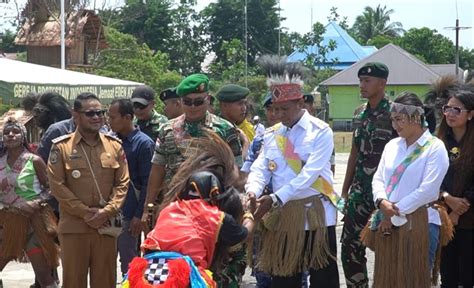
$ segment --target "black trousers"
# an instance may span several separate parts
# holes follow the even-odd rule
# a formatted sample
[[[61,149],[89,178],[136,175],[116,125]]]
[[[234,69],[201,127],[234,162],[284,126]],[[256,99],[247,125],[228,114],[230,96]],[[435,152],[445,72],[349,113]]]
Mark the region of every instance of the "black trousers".
[[[329,259],[329,265],[321,269],[316,270],[311,268],[309,272],[310,276],[310,288],[339,288],[339,276],[337,262],[333,259]],[[272,288],[302,288],[302,273],[298,273],[294,275],[289,277],[284,277],[272,276]],[[337,254],[337,246],[336,237],[335,226],[327,226],[328,234],[329,247],[335,258]],[[314,237],[314,233],[307,232],[307,237]]]
[[[443,248],[441,258],[441,265],[440,269],[441,275],[441,288],[456,288],[460,285],[465,288],[469,287],[470,288],[474,286],[473,277],[474,271],[473,262],[474,258],[473,249],[474,244],[473,239],[474,229],[464,229],[456,228],[454,239],[445,247]]]

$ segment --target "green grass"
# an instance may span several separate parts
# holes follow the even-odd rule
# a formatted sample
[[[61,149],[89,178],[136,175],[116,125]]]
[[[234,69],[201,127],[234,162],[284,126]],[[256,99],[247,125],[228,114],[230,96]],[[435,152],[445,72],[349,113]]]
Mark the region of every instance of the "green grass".
[[[352,140],[352,132],[334,132],[334,142],[336,153],[349,153],[351,148]]]

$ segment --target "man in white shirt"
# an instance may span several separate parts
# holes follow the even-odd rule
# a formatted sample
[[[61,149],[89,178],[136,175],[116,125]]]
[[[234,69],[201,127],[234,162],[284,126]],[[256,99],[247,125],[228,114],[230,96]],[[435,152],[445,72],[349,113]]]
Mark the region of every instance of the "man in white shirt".
[[[336,239],[335,235],[336,209],[325,195],[327,191],[316,184],[324,182],[325,187],[331,187],[333,183],[333,175],[330,169],[330,158],[334,146],[332,130],[326,123],[310,115],[303,107],[303,95],[301,91],[302,82],[289,76],[289,83],[273,82],[269,79],[274,111],[283,124],[274,126],[266,132],[262,151],[251,167],[245,189],[252,204],[258,198],[258,208],[255,215],[265,215],[264,220],[261,266],[262,270],[272,275],[272,287],[301,287],[301,276],[303,271],[309,271],[312,288],[316,283],[322,287],[339,287],[338,271],[336,261]],[[274,193],[270,195],[262,195],[263,189],[271,181]]]

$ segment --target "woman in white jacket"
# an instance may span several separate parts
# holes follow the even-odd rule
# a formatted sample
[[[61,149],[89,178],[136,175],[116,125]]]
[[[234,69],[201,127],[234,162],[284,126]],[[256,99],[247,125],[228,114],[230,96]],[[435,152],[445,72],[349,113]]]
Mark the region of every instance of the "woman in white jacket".
[[[397,131],[400,137],[393,139],[386,145],[372,183],[374,201],[376,206],[379,210],[372,215],[370,226],[375,235],[375,258],[374,287],[430,287],[430,275],[428,259],[429,241],[428,216],[431,222],[439,218],[438,212],[432,209],[428,209],[427,205],[438,199],[440,186],[449,166],[447,152],[442,141],[431,135],[426,127],[423,104],[415,94],[405,92],[396,98],[391,107],[391,116],[393,128]]]

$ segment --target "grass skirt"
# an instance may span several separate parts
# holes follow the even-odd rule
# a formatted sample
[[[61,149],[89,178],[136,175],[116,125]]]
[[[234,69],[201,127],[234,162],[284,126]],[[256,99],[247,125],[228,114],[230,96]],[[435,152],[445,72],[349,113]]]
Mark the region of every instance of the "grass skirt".
[[[0,225],[1,229],[0,242],[0,256],[7,258],[12,258],[19,261],[24,260],[24,253],[26,248],[28,235],[32,230],[40,244],[40,245],[47,262],[51,267],[55,267],[59,265],[59,246],[55,243],[55,239],[57,230],[56,218],[52,210],[49,206],[43,206],[40,210],[30,217],[20,214],[18,210],[13,208],[3,209],[0,210]]]
[[[408,222],[399,228],[392,229],[391,236],[384,236],[381,231],[372,232],[364,231],[361,235],[362,240],[366,241],[371,238],[372,243],[368,243],[375,249],[374,282],[373,287],[380,288],[402,287],[413,288],[430,288],[430,277],[428,253],[429,247],[428,216],[427,209],[424,207],[418,209],[414,213],[407,215]],[[372,234],[368,238],[366,234]]]
[[[317,269],[322,268],[328,265],[330,257],[334,257],[331,253],[329,249],[324,207],[318,196],[314,196],[299,200],[291,201],[281,207],[273,209],[263,218],[264,226],[262,233],[262,247],[259,267],[262,271],[272,275],[285,277],[309,270],[309,268]],[[314,233],[314,237],[308,237],[305,228],[306,220],[308,223],[308,232]],[[312,205],[306,208],[307,203]]]

